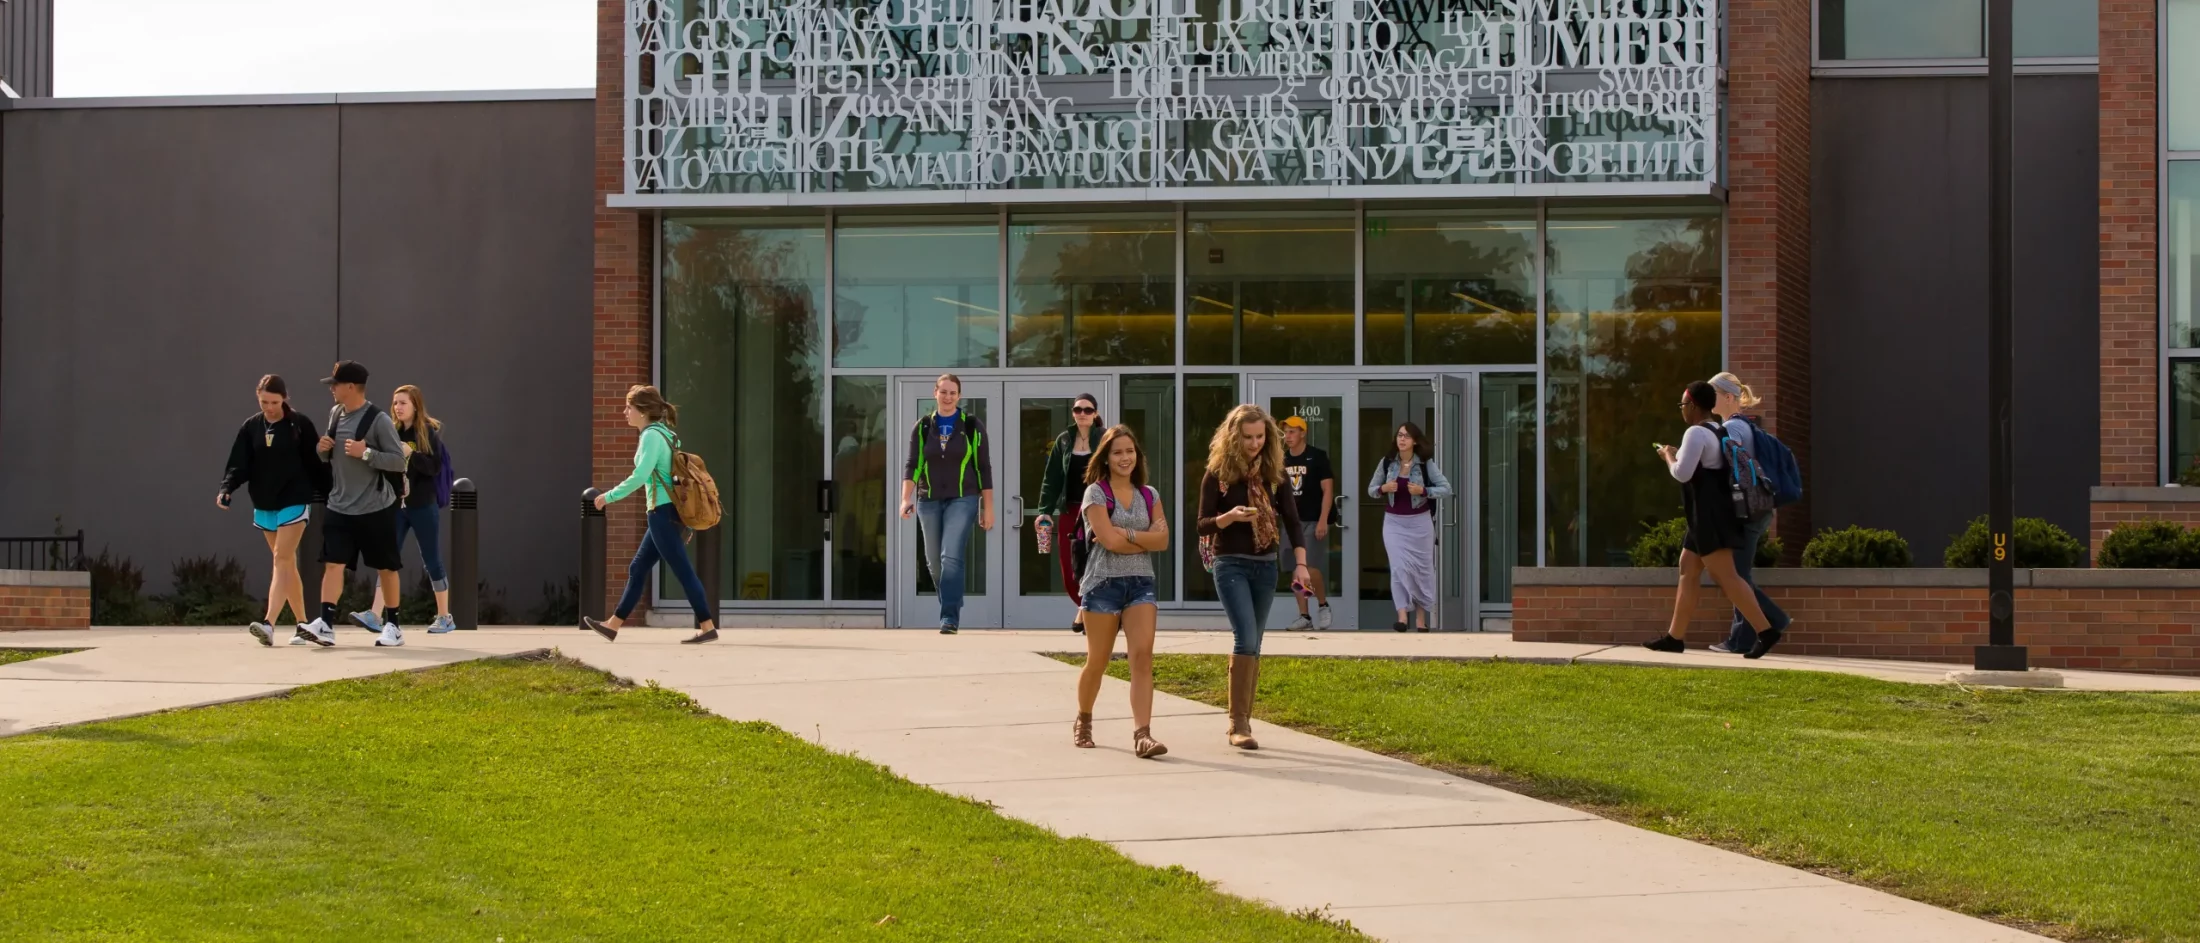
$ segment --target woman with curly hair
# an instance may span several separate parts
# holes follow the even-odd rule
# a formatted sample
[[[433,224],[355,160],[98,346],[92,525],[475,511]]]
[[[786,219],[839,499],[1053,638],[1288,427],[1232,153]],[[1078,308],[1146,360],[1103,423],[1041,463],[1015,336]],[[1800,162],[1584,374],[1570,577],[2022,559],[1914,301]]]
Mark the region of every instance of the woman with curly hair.
[[[1214,585],[1232,627],[1234,642],[1229,664],[1229,743],[1241,749],[1258,749],[1249,721],[1257,682],[1261,640],[1277,581],[1277,560],[1281,533],[1299,533],[1301,523],[1294,498],[1284,484],[1283,448],[1269,415],[1256,404],[1235,406],[1214,432],[1200,490],[1197,532],[1212,551]],[[1305,548],[1293,543],[1294,579],[1301,584],[1310,584]]]

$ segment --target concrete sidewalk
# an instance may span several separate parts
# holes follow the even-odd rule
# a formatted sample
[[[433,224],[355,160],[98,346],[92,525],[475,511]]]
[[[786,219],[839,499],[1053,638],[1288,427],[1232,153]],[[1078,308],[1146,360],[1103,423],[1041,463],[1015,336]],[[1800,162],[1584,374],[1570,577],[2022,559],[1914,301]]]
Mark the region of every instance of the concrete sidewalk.
[[[1109,680],[1096,717],[1097,751],[1068,745],[1076,669],[1035,653],[1082,649],[1083,639],[1064,631],[935,633],[873,630],[730,630],[713,646],[679,646],[682,630],[633,630],[613,644],[571,629],[499,629],[437,637],[412,635],[405,650],[375,651],[361,631],[333,650],[264,649],[236,631],[155,630],[12,634],[0,642],[11,647],[97,646],[93,651],[0,667],[0,730],[79,719],[104,705],[138,713],[165,699],[230,700],[321,680],[551,648],[618,675],[685,691],[722,717],[768,721],[832,749],[861,756],[918,783],[985,801],[1007,814],[1070,835],[1105,840],[1142,863],[1186,866],[1233,892],[1291,909],[1326,906],[1377,938],[1396,941],[1954,941],[2043,940],[2036,936],[1819,876],[1631,827],[1271,725],[1257,724],[1263,750],[1247,753],[1226,746],[1220,710],[1157,694],[1155,734],[1172,748],[1167,757],[1143,762],[1130,756],[1125,684]],[[1267,639],[1270,654],[1581,660],[1667,660],[1595,646],[1525,646],[1499,636],[1279,633]],[[1161,647],[1176,652],[1225,652],[1225,633],[1165,633]],[[1843,667],[1774,656],[1746,670]],[[26,716],[23,703],[67,690],[66,706]],[[1706,654],[1671,659],[1687,665],[1746,665]],[[2142,678],[2128,683],[2192,690],[2191,680]],[[1870,663],[1855,673],[1889,672],[1886,663]]]

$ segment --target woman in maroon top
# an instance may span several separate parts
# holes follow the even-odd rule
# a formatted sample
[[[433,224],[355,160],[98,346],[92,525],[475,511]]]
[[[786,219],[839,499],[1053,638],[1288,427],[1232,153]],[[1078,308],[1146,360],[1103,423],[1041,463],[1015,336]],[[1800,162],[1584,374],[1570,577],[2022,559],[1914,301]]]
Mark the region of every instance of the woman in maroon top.
[[[1250,716],[1257,679],[1261,639],[1276,586],[1280,527],[1297,534],[1301,526],[1295,500],[1284,483],[1283,448],[1269,415],[1257,405],[1244,404],[1234,408],[1213,434],[1201,489],[1196,532],[1213,550],[1212,578],[1235,637],[1229,664],[1229,743],[1244,750],[1259,746],[1251,735]],[[1294,579],[1301,584],[1310,583],[1305,547],[1293,543]]]
[[[1377,462],[1368,486],[1368,498],[1385,503],[1383,537],[1389,564],[1392,598],[1397,615],[1393,631],[1406,632],[1409,612],[1418,631],[1427,632],[1436,602],[1436,593],[1434,501],[1451,497],[1452,487],[1433,457],[1426,436],[1418,426],[1410,422],[1399,425],[1394,435],[1396,451]]]

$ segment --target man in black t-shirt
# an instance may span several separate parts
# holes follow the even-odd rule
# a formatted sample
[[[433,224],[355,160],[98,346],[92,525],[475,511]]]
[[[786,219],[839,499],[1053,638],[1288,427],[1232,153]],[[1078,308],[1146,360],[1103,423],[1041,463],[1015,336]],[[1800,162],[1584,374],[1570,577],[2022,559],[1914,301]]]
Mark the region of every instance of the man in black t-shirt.
[[[1321,569],[1329,559],[1326,544],[1336,485],[1330,459],[1324,450],[1307,444],[1308,422],[1300,416],[1291,416],[1281,421],[1286,453],[1284,469],[1294,497],[1302,524],[1300,533],[1284,535],[1293,543],[1307,548],[1306,560],[1313,582],[1309,588],[1318,604],[1316,614],[1310,619],[1306,595],[1295,595],[1300,617],[1286,628],[1293,630],[1328,629],[1332,624],[1332,615],[1326,596],[1326,579]]]

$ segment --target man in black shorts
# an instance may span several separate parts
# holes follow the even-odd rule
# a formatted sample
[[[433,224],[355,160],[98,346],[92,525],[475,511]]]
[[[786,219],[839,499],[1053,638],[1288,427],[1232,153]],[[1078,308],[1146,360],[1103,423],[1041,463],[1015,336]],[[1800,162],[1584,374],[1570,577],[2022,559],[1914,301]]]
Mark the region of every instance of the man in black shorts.
[[[402,494],[406,456],[392,420],[386,412],[366,400],[367,369],[354,361],[339,361],[326,382],[335,401],[317,454],[332,465],[331,488],[326,505],[321,558],[324,564],[320,617],[298,630],[296,644],[333,645],[338,600],[343,590],[345,570],[356,561],[377,572],[388,607],[378,617],[372,612],[353,613],[354,620],[378,634],[377,647],[400,647],[404,641],[396,617],[401,561],[395,516]]]
[[[1284,535],[1292,545],[1305,547],[1307,565],[1314,583],[1309,588],[1319,605],[1315,615],[1310,619],[1306,595],[1295,595],[1300,616],[1286,628],[1292,630],[1315,628],[1325,630],[1332,626],[1332,615],[1326,595],[1326,583],[1322,568],[1328,560],[1327,542],[1330,516],[1336,486],[1330,459],[1325,451],[1307,443],[1309,427],[1306,418],[1291,416],[1281,420],[1282,433],[1286,449],[1284,469],[1292,489],[1302,524],[1300,533]]]

